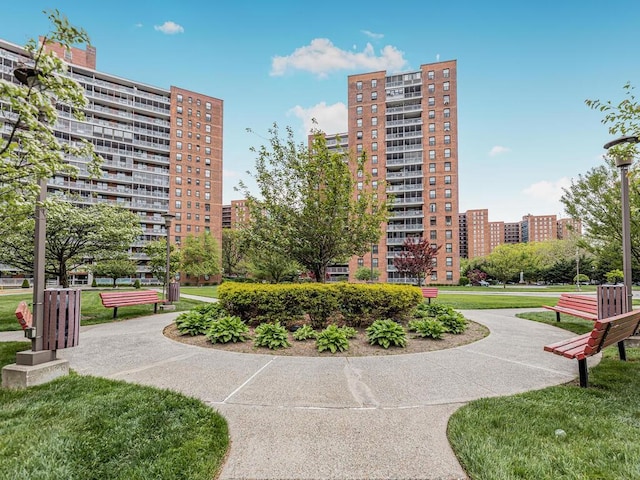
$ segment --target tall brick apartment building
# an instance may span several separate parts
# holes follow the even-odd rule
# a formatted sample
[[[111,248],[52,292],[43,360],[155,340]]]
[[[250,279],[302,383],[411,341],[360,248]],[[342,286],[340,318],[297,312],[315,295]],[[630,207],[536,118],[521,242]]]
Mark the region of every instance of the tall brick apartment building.
[[[149,276],[142,248],[146,243],[167,236],[162,214],[169,212],[176,215],[171,230],[171,242],[179,244],[186,235],[209,231],[220,244],[221,238],[223,101],[213,97],[172,86],[169,90],[122,78],[96,70],[96,51],[94,47],[65,49],[53,45],[52,50],[69,65],[69,75],[83,87],[88,101],[85,121],[76,121],[62,105],[58,105],[59,119],[55,126],[56,136],[62,141],[73,142],[82,138],[92,142],[97,153],[103,157],[102,178],[90,179],[86,171],[86,159],[67,158],[81,170],[77,179],[57,175],[48,181],[48,191],[82,205],[105,202],[124,206],[139,215],[144,234],[131,247],[130,256],[141,262],[137,275],[144,279]],[[13,71],[20,63],[30,63],[22,47],[0,40],[0,75],[5,81],[14,82]]]
[[[400,251],[406,238],[426,238],[434,245],[442,245],[430,283],[457,284],[459,277],[458,188],[457,76],[456,60],[422,65],[419,70],[397,74],[389,74],[384,71],[353,75],[348,77],[348,149],[358,155],[366,152],[368,160],[366,167],[372,181],[372,186],[381,200],[392,194],[392,207],[388,223],[382,226],[382,233],[378,244],[372,245],[372,253],[360,258],[352,258],[347,266],[351,281],[358,266],[378,268],[381,274],[380,281],[394,283],[411,283],[413,279],[400,274],[393,265],[393,258]]]

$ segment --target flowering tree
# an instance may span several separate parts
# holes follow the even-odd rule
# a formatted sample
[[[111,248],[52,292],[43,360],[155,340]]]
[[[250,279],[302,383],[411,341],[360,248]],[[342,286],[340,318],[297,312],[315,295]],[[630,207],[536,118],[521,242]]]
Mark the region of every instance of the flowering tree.
[[[434,266],[434,261],[441,246],[432,247],[428,240],[423,238],[418,239],[408,238],[404,242],[402,252],[394,258],[394,266],[398,271],[416,279],[418,283],[418,286],[422,286],[427,276],[432,273]]]

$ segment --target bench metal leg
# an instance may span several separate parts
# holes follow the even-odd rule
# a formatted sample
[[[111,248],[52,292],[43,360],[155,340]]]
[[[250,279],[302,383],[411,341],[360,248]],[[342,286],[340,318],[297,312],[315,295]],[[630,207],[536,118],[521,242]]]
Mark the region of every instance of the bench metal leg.
[[[621,361],[626,361],[626,353],[624,341],[620,341],[622,342],[618,342],[619,357]]]
[[[157,312],[158,303],[154,303],[154,313],[158,313]]]
[[[428,303],[430,306],[431,301],[431,297],[429,297],[428,299]]]
[[[560,322],[560,312],[555,312],[556,314],[556,318],[557,322]]]
[[[578,361],[579,367],[580,385],[583,389],[588,387],[588,375],[587,362],[586,357],[585,359],[579,360]]]
[[[114,307],[113,315],[113,319],[116,319],[117,315],[117,307]]]

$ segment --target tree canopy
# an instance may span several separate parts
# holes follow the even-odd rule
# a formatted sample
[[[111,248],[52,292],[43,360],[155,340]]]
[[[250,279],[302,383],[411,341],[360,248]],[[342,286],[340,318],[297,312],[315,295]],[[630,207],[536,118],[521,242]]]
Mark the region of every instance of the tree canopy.
[[[181,247],[181,267],[183,272],[191,276],[196,276],[198,285],[201,276],[210,275],[217,275],[221,273],[220,262],[220,248],[212,235],[208,232],[204,232],[197,236],[189,235],[185,238]]]
[[[64,159],[68,155],[88,161],[89,171],[99,177],[99,158],[94,152],[92,144],[88,141],[60,142],[56,136],[53,128],[58,118],[56,104],[63,104],[69,108],[74,118],[80,120],[84,118],[84,108],[87,104],[83,87],[66,74],[67,65],[52,52],[46,52],[46,45],[54,41],[66,48],[78,43],[89,43],[89,37],[85,31],[72,26],[67,19],[56,10],[47,15],[54,28],[39,43],[32,39],[26,44],[25,48],[30,58],[23,69],[31,68],[37,76],[37,81],[31,81],[26,85],[16,84],[0,79],[0,125],[7,134],[0,137],[0,224],[17,221],[22,217],[32,215],[41,181],[57,174],[74,175],[79,170]]]
[[[286,128],[286,138],[281,138],[279,128],[275,123],[270,130],[269,145],[250,150],[258,155],[254,172],[248,172],[254,178],[259,194],[254,196],[242,182],[239,186],[248,200],[250,221],[245,230],[251,247],[274,252],[295,261],[313,273],[313,278],[320,282],[325,282],[327,268],[330,264],[342,262],[354,255],[363,255],[368,251],[372,243],[376,243],[381,235],[381,225],[387,218],[387,205],[377,198],[364,171],[365,155],[355,158],[349,153],[328,148],[325,136],[321,131],[313,130],[310,145],[296,144],[291,128]],[[356,190],[356,175],[359,171],[362,189]]]
[[[131,244],[142,232],[137,215],[121,207],[105,204],[99,204],[87,207],[78,207],[66,202],[60,202],[47,213],[46,240],[46,254],[45,273],[50,276],[59,277],[62,287],[68,287],[68,273],[81,266],[115,257],[128,250]],[[11,229],[0,238],[0,263],[11,265],[27,272],[32,272],[33,266],[35,221],[32,217],[14,223]]]
[[[433,248],[426,238],[413,239],[415,238],[407,238],[403,244],[403,250],[393,259],[393,263],[398,272],[405,274],[416,279],[418,286],[423,285],[427,276],[431,274],[434,268],[434,261],[442,245]]]
[[[163,285],[166,283],[166,264],[167,248],[166,239],[162,239],[150,242],[145,245],[144,250],[149,259],[147,263],[151,273],[155,278],[161,281]],[[174,277],[180,270],[181,256],[180,252],[174,245],[170,245],[170,262],[169,267],[170,273],[170,277]]]

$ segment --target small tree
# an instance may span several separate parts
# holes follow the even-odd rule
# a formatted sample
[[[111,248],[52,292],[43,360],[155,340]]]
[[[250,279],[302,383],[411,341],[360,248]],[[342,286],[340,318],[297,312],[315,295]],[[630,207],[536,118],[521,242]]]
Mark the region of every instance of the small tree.
[[[623,281],[624,277],[624,274],[622,270],[621,270],[615,269],[617,270],[612,270],[606,273],[605,276],[607,283],[611,284],[615,284]]]
[[[424,238],[416,239],[408,237],[403,244],[403,251],[393,259],[393,263],[398,272],[402,273],[416,279],[418,286],[422,286],[427,276],[432,273],[434,266],[434,261],[442,245],[436,247],[432,247],[428,240]]]
[[[246,269],[243,262],[246,256],[245,252],[246,248],[241,231],[233,229],[223,229],[222,234],[222,270],[225,275],[231,276],[245,273]]]
[[[375,281],[379,278],[380,274],[379,270],[375,268],[360,267],[356,270],[355,277],[356,279],[362,281]]]
[[[100,277],[104,277],[112,279],[113,283],[113,288],[116,288],[116,282],[118,278],[129,277],[135,275],[137,268],[137,262],[130,260],[126,255],[122,255],[115,258],[99,261],[96,265],[92,267],[93,274]]]
[[[159,240],[147,243],[144,248],[145,252],[149,258],[147,265],[149,268],[152,275],[157,279],[166,287],[166,256],[167,254],[166,239]],[[170,277],[173,277],[180,271],[181,257],[180,251],[174,245],[170,245]]]
[[[181,248],[182,258],[182,270],[188,275],[197,277],[197,285],[200,285],[200,277],[206,275],[216,275],[220,274],[220,250],[215,240],[209,232],[205,232],[197,236],[188,235]]]
[[[290,281],[295,278],[300,274],[301,268],[298,263],[276,252],[266,252],[254,250],[250,255],[248,264],[251,275],[258,280],[264,280],[270,283],[279,283],[285,281]]]

